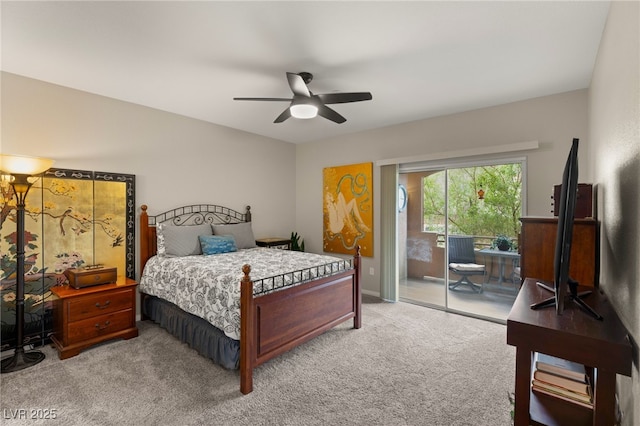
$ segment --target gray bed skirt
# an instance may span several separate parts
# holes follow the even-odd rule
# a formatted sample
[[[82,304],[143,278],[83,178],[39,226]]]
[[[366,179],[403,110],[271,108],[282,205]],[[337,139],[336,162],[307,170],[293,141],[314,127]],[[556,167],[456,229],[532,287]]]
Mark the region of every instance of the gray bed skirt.
[[[194,349],[201,355],[228,369],[238,369],[240,356],[240,342],[225,335],[222,331],[203,319],[188,313],[171,303],[153,296],[145,295],[142,308],[143,313],[170,333]]]

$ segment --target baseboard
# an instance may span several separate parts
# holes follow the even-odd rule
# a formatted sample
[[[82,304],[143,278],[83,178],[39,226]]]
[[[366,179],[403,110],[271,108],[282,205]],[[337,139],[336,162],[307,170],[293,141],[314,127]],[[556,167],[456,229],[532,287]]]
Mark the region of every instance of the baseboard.
[[[369,290],[361,289],[361,293],[367,295],[373,296],[376,297],[381,298],[380,293],[381,292],[377,292]]]

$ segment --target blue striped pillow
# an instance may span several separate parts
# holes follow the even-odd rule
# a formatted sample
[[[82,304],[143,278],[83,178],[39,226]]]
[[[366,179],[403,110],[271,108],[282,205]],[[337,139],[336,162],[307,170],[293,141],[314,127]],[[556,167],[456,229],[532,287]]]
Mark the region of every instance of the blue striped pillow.
[[[202,251],[204,255],[209,255],[218,254],[237,251],[236,243],[234,237],[229,235],[200,235],[199,238]]]

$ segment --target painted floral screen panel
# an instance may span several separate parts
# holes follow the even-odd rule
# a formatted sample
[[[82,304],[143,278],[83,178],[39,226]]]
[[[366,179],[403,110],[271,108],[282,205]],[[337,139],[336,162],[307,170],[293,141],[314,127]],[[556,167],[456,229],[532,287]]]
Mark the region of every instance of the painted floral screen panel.
[[[135,216],[135,175],[61,169],[50,169],[31,188],[26,199],[25,227],[25,337],[27,342],[37,344],[46,340],[52,331],[52,296],[49,288],[66,280],[63,274],[65,269],[98,264],[118,267],[118,275],[135,278],[134,230]],[[0,287],[2,295],[0,302],[2,351],[15,345],[15,262],[16,246],[15,203],[11,187],[6,185],[2,189],[0,234],[0,254],[2,265]]]
[[[48,273],[61,273],[68,269],[94,264],[94,252],[93,248],[94,234],[94,217],[93,213],[94,205],[94,184],[91,172],[75,172],[76,178],[62,178],[53,176],[45,177],[42,181],[41,187],[33,187],[29,195],[29,200],[42,199],[42,208],[40,219],[43,223],[44,230],[41,243],[41,254],[43,265]],[[31,224],[27,222],[25,229],[29,229]]]

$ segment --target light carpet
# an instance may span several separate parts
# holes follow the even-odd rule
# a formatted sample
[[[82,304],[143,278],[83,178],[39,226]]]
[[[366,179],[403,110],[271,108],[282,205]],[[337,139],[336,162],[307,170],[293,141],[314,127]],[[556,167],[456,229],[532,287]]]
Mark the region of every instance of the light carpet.
[[[510,425],[508,394],[514,386],[515,349],[506,344],[506,326],[404,303],[385,303],[370,297],[364,297],[362,329],[352,330],[353,321],[349,321],[303,345],[257,368],[254,373],[254,392],[246,396],[239,393],[239,373],[216,366],[151,322],[139,322],[139,337],[125,341],[118,340],[83,351],[80,355],[61,361],[51,347],[42,348],[48,357],[41,363],[24,371],[0,375],[1,424],[112,425],[473,425]],[[55,410],[56,420],[30,419],[38,410]],[[20,408],[26,411],[28,419],[13,419]]]

